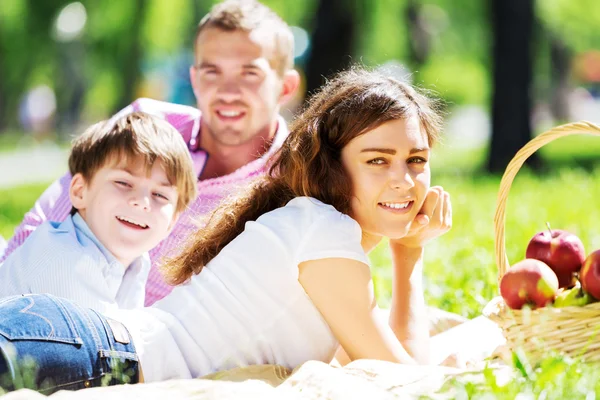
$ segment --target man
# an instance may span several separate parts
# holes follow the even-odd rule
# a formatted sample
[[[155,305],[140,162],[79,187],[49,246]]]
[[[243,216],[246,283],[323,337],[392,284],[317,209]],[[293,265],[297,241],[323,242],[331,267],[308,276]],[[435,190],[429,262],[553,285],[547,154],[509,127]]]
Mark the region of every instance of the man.
[[[150,305],[170,292],[172,288],[165,283],[157,268],[160,258],[181,250],[189,234],[197,228],[198,220],[207,215],[223,197],[265,171],[265,161],[281,144],[288,133],[285,121],[279,114],[282,105],[293,96],[299,86],[300,77],[293,67],[293,36],[288,26],[270,9],[254,0],[227,0],[214,6],[199,24],[195,39],[195,64],[190,67],[190,76],[198,108],[194,108],[147,99],[139,99],[119,113],[115,117],[135,111],[142,111],[163,117],[181,133],[189,148],[198,181],[198,197],[181,216],[171,235],[150,252],[152,266],[146,287],[146,305]],[[0,262],[19,246],[45,220],[62,221],[68,216],[72,206],[69,199],[68,189],[71,176],[67,174],[55,182],[46,190],[27,214],[10,241]]]

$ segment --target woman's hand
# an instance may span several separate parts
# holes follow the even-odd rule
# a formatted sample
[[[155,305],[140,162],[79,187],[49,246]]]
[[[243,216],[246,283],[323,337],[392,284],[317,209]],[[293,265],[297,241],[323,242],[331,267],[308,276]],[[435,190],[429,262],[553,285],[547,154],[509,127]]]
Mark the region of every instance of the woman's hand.
[[[450,196],[441,186],[434,186],[429,189],[422,207],[412,223],[408,233],[405,237],[392,240],[397,244],[399,244],[405,247],[414,248],[423,247],[428,241],[444,234],[452,227],[452,210]]]

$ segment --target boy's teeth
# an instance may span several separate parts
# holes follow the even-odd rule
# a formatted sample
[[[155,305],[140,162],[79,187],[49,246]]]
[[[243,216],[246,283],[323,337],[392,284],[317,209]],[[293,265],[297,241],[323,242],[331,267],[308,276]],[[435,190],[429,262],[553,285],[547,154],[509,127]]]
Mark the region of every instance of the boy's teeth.
[[[224,111],[222,110],[218,112],[223,116],[228,117],[236,117],[240,115],[241,113],[242,112],[234,111]]]
[[[401,203],[381,203],[386,207],[390,208],[399,209],[406,208],[409,204],[411,202],[405,202]]]
[[[116,217],[119,219],[126,222],[139,226],[143,228],[147,228],[147,226],[146,224],[142,224],[129,219],[125,217]]]

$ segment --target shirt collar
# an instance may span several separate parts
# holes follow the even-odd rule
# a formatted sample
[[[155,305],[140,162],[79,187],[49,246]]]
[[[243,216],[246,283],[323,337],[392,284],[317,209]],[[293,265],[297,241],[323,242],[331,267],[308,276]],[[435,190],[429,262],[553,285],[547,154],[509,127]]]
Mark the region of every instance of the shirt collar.
[[[71,218],[74,226],[77,231],[93,242],[100,251],[104,256],[109,264],[117,263],[122,266],[122,263],[118,261],[114,255],[101,243],[91,230],[88,225],[84,220],[79,213],[75,213]],[[141,256],[135,259],[130,266],[139,265],[139,263],[143,261]]]

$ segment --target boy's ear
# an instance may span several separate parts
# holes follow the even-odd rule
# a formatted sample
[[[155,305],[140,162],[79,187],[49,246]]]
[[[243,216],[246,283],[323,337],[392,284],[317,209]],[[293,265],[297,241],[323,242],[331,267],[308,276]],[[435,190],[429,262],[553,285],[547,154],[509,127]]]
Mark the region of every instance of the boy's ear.
[[[301,81],[299,73],[294,69],[290,69],[284,73],[283,80],[281,95],[279,100],[279,104],[284,104],[290,100],[296,93],[300,85],[300,81]]]
[[[172,220],[168,227],[167,234],[165,235],[165,239],[168,235],[170,235],[178,220],[181,214],[181,212],[175,212],[172,218]]]
[[[86,193],[87,183],[81,173],[77,173],[72,177],[69,188],[69,194],[70,200],[74,208],[81,210],[85,209],[86,203]]]

